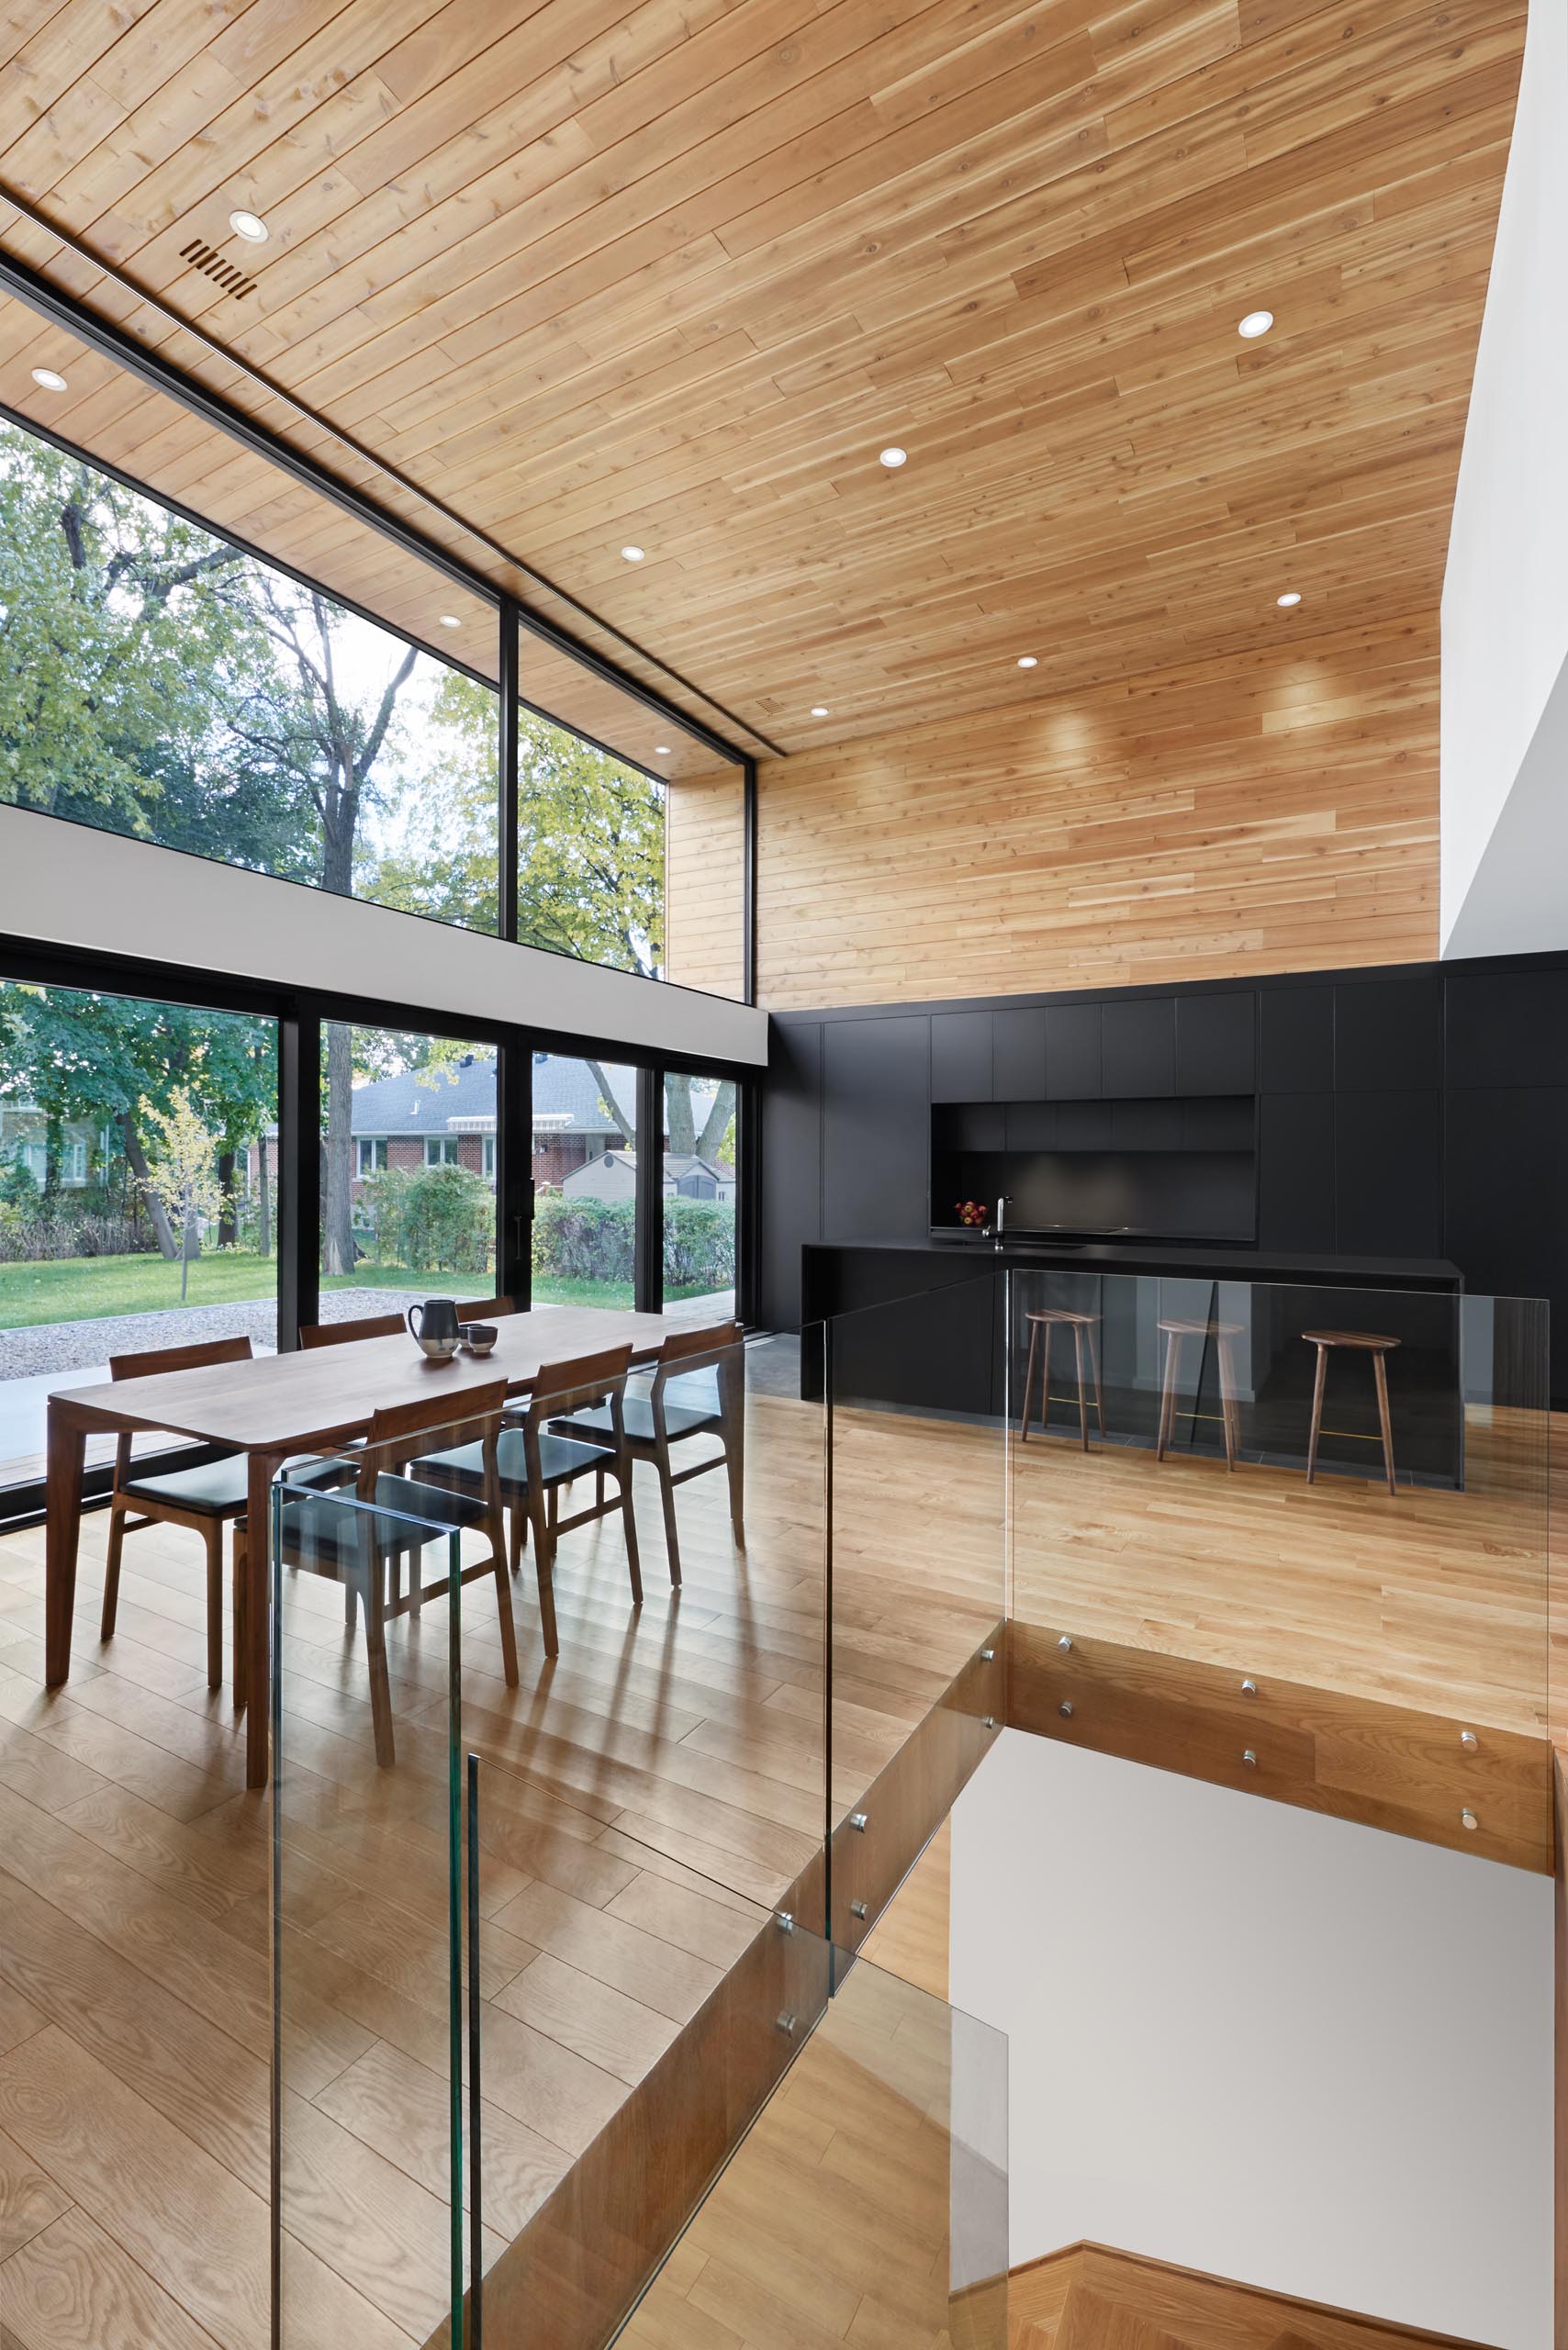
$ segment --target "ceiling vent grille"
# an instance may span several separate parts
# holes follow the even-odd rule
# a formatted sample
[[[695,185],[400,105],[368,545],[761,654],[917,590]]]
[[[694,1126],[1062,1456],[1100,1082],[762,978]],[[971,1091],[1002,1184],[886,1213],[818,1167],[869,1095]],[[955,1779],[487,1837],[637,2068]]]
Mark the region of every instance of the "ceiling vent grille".
[[[182,259],[237,299],[243,299],[255,290],[257,281],[230,263],[226,262],[215,249],[201,240],[193,240],[180,252]]]

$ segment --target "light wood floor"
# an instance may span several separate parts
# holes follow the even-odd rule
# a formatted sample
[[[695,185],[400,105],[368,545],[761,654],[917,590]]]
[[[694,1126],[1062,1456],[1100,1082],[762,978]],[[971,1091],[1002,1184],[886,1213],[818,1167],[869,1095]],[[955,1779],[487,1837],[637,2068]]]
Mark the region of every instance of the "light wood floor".
[[[258,2350],[267,2338],[269,1981],[266,1808],[246,1792],[230,1693],[206,1689],[199,1545],[175,1529],[129,1539],[116,1640],[96,1639],[105,1516],[84,1522],[73,1676],[63,1694],[42,1689],[42,1529],[0,1540],[0,2338],[32,2350]],[[722,1474],[681,1492],[685,1587],[672,1598],[651,1488],[640,1505],[646,1606],[632,1611],[618,1527],[567,1536],[557,1572],[562,1654],[553,1669],[541,1657],[530,1560],[516,1588],[522,1686],[505,1689],[491,1594],[476,1583],[464,1595],[464,1744],[483,1756],[487,2252],[495,2255],[695,2010],[821,1839],[823,1694],[821,1414],[781,1394],[755,1393],[749,1408],[746,1554],[731,1547]],[[442,1604],[390,1633],[399,1763],[374,1765],[361,1639],[346,1640],[337,1588],[300,1574],[286,1597],[283,1759],[285,2341],[304,2350],[381,2350],[424,2342],[443,2314],[447,2269],[445,1850],[448,1650]],[[889,1544],[868,1476],[862,1522],[846,1438],[835,1749],[837,1801],[849,1806],[1001,1615],[998,1553],[969,1589],[963,1544],[923,1553]],[[897,1449],[935,1494],[964,1449],[963,1432],[901,1428]]]
[[[73,1677],[63,1694],[42,1689],[42,1529],[0,1540],[0,2342],[31,2350],[256,2350],[266,2340],[269,2002],[266,1811],[247,1793],[230,1695],[206,1690],[199,1545],[173,1530],[129,1541],[118,1636],[107,1649],[95,1637],[105,1517],[85,1522]],[[491,1596],[471,1585],[464,1605],[464,1743],[484,1760],[487,2249],[498,2250],[697,2007],[821,1836],[823,1661],[821,1413],[761,1388],[749,1400],[747,1552],[731,1547],[721,1476],[683,1490],[687,1584],[672,1601],[651,1491],[640,1507],[647,1605],[633,1615],[618,1528],[568,1536],[558,1572],[562,1656],[542,1661],[528,1561],[516,1595],[523,1685],[505,1690]],[[446,1642],[439,1606],[392,1633],[399,1764],[375,1770],[360,1639],[345,1640],[340,1594],[306,1575],[289,1592],[284,1628],[286,2343],[375,2350],[424,2342],[446,2306]],[[1534,1719],[1542,1678],[1532,1569],[1507,1525],[1448,1494],[1387,1497],[1338,1479],[1307,1495],[1300,1480],[1057,1447],[1031,1445],[1014,1488],[1017,1606],[1144,1640],[1450,1707],[1451,1672],[1470,1670],[1506,1721]],[[841,1416],[835,1476],[834,1802],[849,1806],[1004,1612],[1006,1480],[995,1435],[892,1415]],[[806,2105],[790,2118],[834,2169],[866,2148]],[[859,2350],[890,2340],[872,2279],[846,2321]],[[862,2178],[868,2214],[894,2189]]]
[[[1111,1447],[1083,1452],[1061,1438],[1013,1446],[1013,1613],[1022,1620],[1318,1687],[1525,1731],[1544,1729],[1548,1716],[1548,1470],[1544,1416],[1497,1416],[1473,1409],[1468,1416],[1466,1491],[1403,1486],[1392,1497],[1379,1479],[1322,1475],[1309,1489],[1300,1471],[1187,1456],[1156,1463],[1150,1452]]]
[[[951,2096],[960,2072],[972,2099],[989,2058],[996,2092],[990,2111],[1005,2134],[1005,2042],[991,2033],[978,2048],[937,1998],[869,1964],[857,1964],[802,2053],[738,2151],[622,2336],[626,2350],[931,2350],[1000,2344],[1005,2287],[954,2296],[949,2219],[956,2203],[966,2213],[968,2240],[957,2259],[988,2259],[999,2273],[1006,2259],[1005,2196],[1000,2170],[987,2170],[982,2153],[959,2147],[951,2130]]]

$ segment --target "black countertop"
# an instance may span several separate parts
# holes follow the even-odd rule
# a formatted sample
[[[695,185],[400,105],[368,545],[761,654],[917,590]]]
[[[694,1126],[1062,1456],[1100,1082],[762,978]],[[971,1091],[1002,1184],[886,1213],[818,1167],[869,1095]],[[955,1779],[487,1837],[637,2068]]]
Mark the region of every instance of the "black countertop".
[[[991,1239],[931,1235],[923,1239],[879,1239],[809,1243],[803,1251],[809,1266],[813,1258],[893,1254],[943,1261],[943,1278],[967,1264],[975,1272],[1010,1267],[1182,1276],[1284,1284],[1453,1292],[1463,1289],[1462,1274],[1449,1259],[1287,1253],[1219,1244],[1137,1238],[1074,1241],[1009,1239],[1000,1248]]]

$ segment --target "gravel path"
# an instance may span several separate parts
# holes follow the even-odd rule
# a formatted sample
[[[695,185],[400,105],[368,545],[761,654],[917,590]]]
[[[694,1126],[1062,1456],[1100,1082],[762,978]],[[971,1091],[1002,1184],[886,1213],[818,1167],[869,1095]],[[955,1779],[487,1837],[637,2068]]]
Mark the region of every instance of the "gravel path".
[[[112,1355],[192,1342],[207,1337],[248,1334],[258,1350],[276,1348],[276,1301],[260,1300],[97,1318],[0,1331],[0,1381],[101,1367]],[[410,1292],[365,1289],[329,1292],[320,1298],[321,1320],[331,1322],[405,1310]]]

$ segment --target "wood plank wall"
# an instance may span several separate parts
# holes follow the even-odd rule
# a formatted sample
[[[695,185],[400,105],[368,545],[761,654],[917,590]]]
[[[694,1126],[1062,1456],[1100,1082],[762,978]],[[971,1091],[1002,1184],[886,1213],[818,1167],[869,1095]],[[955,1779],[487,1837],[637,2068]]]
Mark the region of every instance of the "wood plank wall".
[[[741,768],[726,766],[672,783],[666,802],[666,969],[669,979],[734,1000],[741,998],[744,981],[744,781]]]
[[[1305,636],[1282,615],[1280,644],[1117,679],[1028,706],[1000,709],[762,765],[759,777],[759,996],[774,1009],[1145,983],[1430,958],[1438,946],[1438,625],[1434,611],[1338,633]],[[696,953],[676,973],[696,985],[717,985]]]

